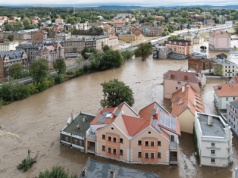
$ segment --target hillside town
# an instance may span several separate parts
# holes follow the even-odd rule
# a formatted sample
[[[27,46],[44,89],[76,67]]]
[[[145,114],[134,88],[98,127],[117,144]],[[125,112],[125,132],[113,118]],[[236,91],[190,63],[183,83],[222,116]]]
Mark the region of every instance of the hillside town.
[[[184,149],[186,137],[190,141],[192,149],[191,153],[194,158],[189,158],[194,168],[205,167],[214,171],[223,168],[221,175],[238,176],[237,166],[238,109],[238,43],[238,13],[232,10],[214,10],[198,8],[187,8],[178,10],[169,9],[137,10],[113,12],[110,16],[105,12],[86,20],[86,15],[79,22],[76,9],[67,17],[68,10],[62,10],[62,15],[52,13],[51,15],[42,14],[31,16],[22,15],[12,16],[0,15],[0,104],[3,117],[11,118],[5,109],[13,104],[17,114],[28,111],[17,111],[14,101],[25,102],[34,97],[38,97],[33,105],[41,102],[41,95],[47,95],[48,99],[42,102],[34,115],[38,114],[47,118],[36,123],[44,122],[44,131],[33,133],[34,137],[28,140],[34,140],[46,130],[51,130],[55,140],[45,139],[37,144],[42,149],[40,145],[51,143],[47,153],[38,153],[35,146],[25,146],[24,151],[28,148],[28,156],[26,160],[32,161],[31,166],[39,162],[49,155],[59,164],[61,159],[66,162],[64,158],[70,155],[72,160],[77,159],[81,161],[77,166],[81,172],[76,172],[77,177],[117,177],[134,175],[138,177],[166,177],[172,166],[176,171],[186,156]],[[129,93],[121,89],[120,96],[105,101],[100,94],[92,97],[91,93],[95,94],[103,87],[103,91],[112,87],[104,88],[108,80],[112,81],[115,77],[125,84],[130,77],[133,82],[129,86],[134,90]],[[24,125],[19,123],[10,130],[5,126],[14,121],[7,121],[5,125],[0,122],[0,133],[8,133],[11,137],[18,138],[9,133]],[[139,168],[147,165],[156,166],[166,166],[156,171]],[[146,77],[145,70],[154,72],[150,74],[157,83],[151,83]],[[56,106],[55,110],[50,109],[51,96],[56,100],[52,105]],[[61,151],[54,155],[50,151],[52,147]],[[26,120],[30,127],[35,128],[35,123]],[[36,170],[30,176],[35,176],[43,170]],[[63,92],[53,88],[64,86]],[[104,97],[117,94],[110,91]],[[186,177],[184,172],[181,176],[176,172],[176,177]],[[125,70],[124,66],[133,65],[130,69]],[[212,112],[206,105],[216,108]],[[31,159],[30,153],[36,154],[35,158]],[[133,70],[144,71],[139,75]],[[71,98],[60,98],[69,94]],[[26,133],[21,129],[18,134]],[[29,106],[28,110],[37,110]],[[40,109],[47,110],[47,115]],[[127,100],[120,101],[124,96]],[[161,68],[157,71],[158,63]],[[208,92],[210,98],[205,97]],[[124,77],[123,70],[127,72]],[[135,170],[131,165],[137,166]],[[11,175],[16,174],[15,169]],[[98,81],[102,82],[97,87]],[[62,103],[62,107],[56,108]],[[117,74],[119,67],[121,71]],[[69,105],[68,110],[64,109]],[[115,73],[105,73],[110,71]],[[209,90],[205,89],[209,85]],[[43,116],[41,112],[48,116]],[[58,112],[62,115],[54,114]]]

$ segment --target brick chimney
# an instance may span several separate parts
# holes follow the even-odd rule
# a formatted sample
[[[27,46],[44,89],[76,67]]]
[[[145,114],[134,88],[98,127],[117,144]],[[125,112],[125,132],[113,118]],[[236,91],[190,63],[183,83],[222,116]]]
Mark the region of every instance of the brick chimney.
[[[188,76],[186,74],[184,77],[184,80],[188,80]]]

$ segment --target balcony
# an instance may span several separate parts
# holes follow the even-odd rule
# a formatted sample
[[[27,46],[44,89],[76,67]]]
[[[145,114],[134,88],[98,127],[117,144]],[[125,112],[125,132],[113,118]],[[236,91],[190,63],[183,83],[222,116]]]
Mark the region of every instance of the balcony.
[[[173,151],[173,153],[171,150],[170,155],[170,157],[169,161],[170,159],[170,164],[177,164],[177,152]]]
[[[89,132],[86,134],[86,138],[90,140],[96,141],[96,136],[95,132]]]
[[[88,153],[92,153],[95,154],[95,142],[88,141],[87,144],[87,151]]]
[[[178,147],[176,142],[170,142],[170,150],[177,150],[177,146]]]

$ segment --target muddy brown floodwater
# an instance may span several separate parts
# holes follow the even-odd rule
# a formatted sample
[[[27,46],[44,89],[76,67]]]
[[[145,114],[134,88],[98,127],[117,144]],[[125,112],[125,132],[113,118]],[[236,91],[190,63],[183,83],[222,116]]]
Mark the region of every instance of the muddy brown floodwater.
[[[169,111],[171,109],[169,100],[163,100],[163,73],[170,69],[176,70],[182,68],[187,69],[187,61],[167,60],[152,60],[151,58],[146,61],[135,59],[125,63],[123,67],[116,69],[85,75],[55,86],[43,92],[34,95],[28,98],[5,106],[0,109],[0,178],[31,178],[37,176],[39,172],[50,168],[55,165],[62,165],[71,173],[79,174],[82,170],[86,161],[89,156],[95,159],[125,166],[154,172],[160,175],[161,178],[188,178],[205,177],[225,178],[232,177],[233,168],[237,165],[238,161],[238,142],[235,136],[233,140],[233,155],[234,163],[227,168],[222,168],[200,167],[196,161],[194,154],[193,140],[191,135],[183,133],[180,139],[179,153],[179,162],[177,166],[164,166],[158,165],[154,166],[142,165],[131,165],[97,157],[93,155],[82,153],[78,150],[64,146],[59,144],[59,131],[66,125],[66,121],[72,112],[76,114],[81,111],[89,113],[96,114],[101,109],[100,104],[100,100],[102,97],[102,89],[100,84],[105,81],[116,78],[123,81],[133,89],[135,101],[133,108],[137,111],[151,102],[156,101],[160,104],[165,106]],[[217,79],[208,79],[207,84],[202,91],[206,112],[216,114],[213,102],[213,91],[212,86],[226,81]],[[31,156],[35,156],[38,150],[40,153],[40,159],[30,170],[25,173],[18,171],[16,167],[27,155],[28,148],[33,152]]]

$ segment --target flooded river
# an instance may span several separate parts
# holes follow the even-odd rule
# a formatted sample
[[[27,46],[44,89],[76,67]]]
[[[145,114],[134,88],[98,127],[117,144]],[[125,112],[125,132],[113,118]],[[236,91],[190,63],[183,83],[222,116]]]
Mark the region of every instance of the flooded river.
[[[96,157],[96,156],[82,153],[78,150],[64,146],[59,144],[59,131],[66,125],[66,121],[71,113],[76,114],[81,111],[89,113],[96,114],[101,109],[100,100],[102,97],[102,88],[100,84],[105,81],[116,78],[123,81],[132,88],[134,93],[135,103],[133,107],[137,111],[151,102],[156,101],[160,104],[165,106],[168,110],[171,110],[170,101],[163,99],[163,73],[170,69],[176,70],[182,68],[187,69],[187,61],[167,60],[155,60],[149,59],[146,61],[135,59],[128,62],[121,68],[112,70],[85,75],[55,86],[41,93],[32,96],[21,101],[15,102],[0,109],[0,178],[30,178],[38,176],[39,172],[50,168],[55,165],[62,165],[71,173],[80,174],[89,155],[95,159],[139,169],[156,172],[162,178],[186,178],[207,177],[224,178],[231,177],[233,169],[238,163],[238,143],[237,138],[234,138],[233,155],[234,163],[227,168],[220,168],[200,167],[196,161],[194,153],[193,139],[191,135],[183,133],[180,139],[179,160],[178,166],[162,166],[130,165],[123,163]],[[216,114],[213,102],[213,91],[212,86],[226,81],[217,79],[208,79],[207,83],[202,92],[205,108],[208,113]],[[27,151],[29,148],[32,152],[31,156],[35,156],[38,150],[40,154],[40,159],[30,170],[25,173],[18,171],[16,167],[23,159],[27,157]]]

